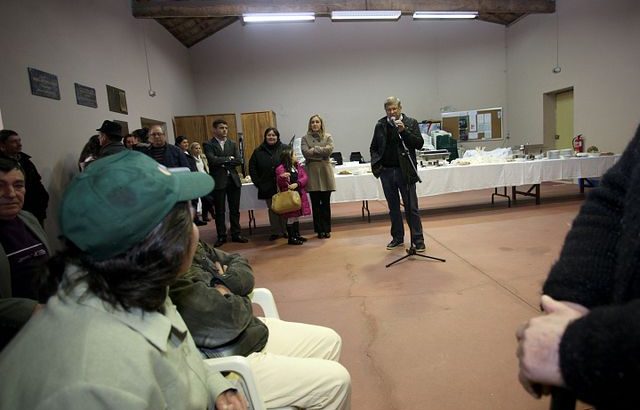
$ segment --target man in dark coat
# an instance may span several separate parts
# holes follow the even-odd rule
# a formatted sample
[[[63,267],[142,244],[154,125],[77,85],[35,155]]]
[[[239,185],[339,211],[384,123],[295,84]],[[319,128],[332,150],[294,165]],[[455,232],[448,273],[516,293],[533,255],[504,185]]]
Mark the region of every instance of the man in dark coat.
[[[542,387],[555,386],[565,387],[581,401],[594,405],[598,409],[640,409],[640,354],[640,247],[640,127],[635,136],[617,163],[603,176],[599,187],[592,191],[580,210],[565,240],[559,259],[553,266],[543,287],[542,307],[546,314],[527,321],[517,331],[520,381],[528,392],[537,397],[549,390]]]
[[[388,97],[383,105],[387,114],[376,123],[370,148],[372,172],[376,178],[380,178],[387,203],[391,220],[391,233],[392,239],[386,247],[390,250],[404,245],[404,228],[400,206],[400,196],[404,205],[407,222],[411,229],[412,235],[411,242],[417,252],[422,252],[426,250],[419,210],[415,183],[419,180],[415,170],[404,151],[403,142],[415,167],[416,161],[415,151],[423,147],[424,141],[422,137],[416,120],[402,113],[401,101],[395,97]]]
[[[51,252],[44,230],[33,215],[23,210],[26,189],[25,176],[18,162],[7,158],[0,158],[0,351],[4,347],[40,307],[37,301],[38,294],[34,284],[45,268],[45,264]]]
[[[168,168],[177,168],[181,167],[190,168],[186,157],[182,150],[175,145],[167,144],[166,135],[161,125],[153,125],[149,130],[148,136],[150,144],[149,146],[140,148],[139,150],[157,161]]]
[[[22,152],[21,138],[15,131],[6,129],[0,131],[0,157],[12,159],[19,163],[25,175],[25,188],[27,192],[25,196],[23,209],[34,215],[38,220],[41,225],[43,225],[49,200],[49,195],[42,183],[42,179],[36,167],[27,154]]]
[[[239,209],[240,205],[241,183],[236,167],[243,164],[238,145],[228,137],[228,124],[222,119],[213,121],[213,129],[214,137],[203,144],[205,154],[209,163],[210,175],[214,178],[215,186],[213,193],[214,200],[217,240],[213,246],[218,247],[227,242],[227,232],[225,217],[226,202],[228,201],[231,239],[234,242],[247,243],[248,239],[241,235],[240,214]]]

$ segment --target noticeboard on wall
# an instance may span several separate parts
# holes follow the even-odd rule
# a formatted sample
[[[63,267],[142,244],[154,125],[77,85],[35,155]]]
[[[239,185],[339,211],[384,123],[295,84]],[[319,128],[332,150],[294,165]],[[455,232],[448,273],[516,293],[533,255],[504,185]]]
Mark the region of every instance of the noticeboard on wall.
[[[502,130],[502,107],[493,108],[442,113],[442,129],[450,133],[452,137],[459,141],[488,141],[502,139],[503,135]]]

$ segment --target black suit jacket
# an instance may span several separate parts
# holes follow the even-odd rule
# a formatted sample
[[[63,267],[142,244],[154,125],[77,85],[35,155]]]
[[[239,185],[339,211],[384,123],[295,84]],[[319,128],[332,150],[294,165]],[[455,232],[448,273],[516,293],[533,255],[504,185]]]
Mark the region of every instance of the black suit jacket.
[[[204,143],[204,152],[207,158],[209,165],[209,172],[215,182],[214,190],[222,190],[227,188],[228,180],[227,176],[230,176],[234,184],[239,188],[241,187],[241,182],[236,167],[243,163],[240,153],[238,144],[227,137],[223,150],[214,136],[211,140]],[[230,159],[231,155],[235,158]]]

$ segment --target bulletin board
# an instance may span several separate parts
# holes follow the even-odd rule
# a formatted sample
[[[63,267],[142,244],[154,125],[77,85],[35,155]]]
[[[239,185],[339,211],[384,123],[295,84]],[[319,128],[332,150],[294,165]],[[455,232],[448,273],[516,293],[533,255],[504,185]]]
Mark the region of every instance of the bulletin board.
[[[502,139],[503,135],[502,130],[502,107],[464,111],[442,113],[442,129],[450,133],[455,140],[462,141],[489,141]]]

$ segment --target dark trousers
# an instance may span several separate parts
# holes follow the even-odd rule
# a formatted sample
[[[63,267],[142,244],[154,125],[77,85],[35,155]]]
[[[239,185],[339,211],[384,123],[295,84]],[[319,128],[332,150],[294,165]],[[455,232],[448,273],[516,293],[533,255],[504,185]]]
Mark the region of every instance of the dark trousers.
[[[415,184],[411,184],[408,189],[400,168],[384,168],[381,174],[380,178],[386,200],[388,205],[391,222],[391,235],[394,240],[404,241],[404,227],[400,205],[400,197],[405,209],[405,216],[413,234],[412,237],[412,242],[416,245],[424,243],[423,231],[419,211]],[[411,199],[409,202],[409,189],[411,194]]]
[[[213,217],[215,215],[214,212],[214,201],[212,193],[207,195],[200,198],[202,203],[202,219],[206,219],[210,213]]]
[[[272,198],[266,198],[265,201],[268,209],[268,213],[270,228],[271,235],[283,235],[286,231],[286,218],[284,218],[280,215],[275,213],[271,208],[272,202]]]
[[[240,235],[241,232],[239,207],[240,203],[241,188],[236,186],[230,178],[228,179],[226,188],[218,190],[214,190],[213,193],[215,212],[215,221],[218,238],[227,238],[227,230],[225,220],[226,203],[228,201],[229,209],[230,232],[232,237]]]
[[[312,206],[312,210],[314,230],[317,233],[327,233],[331,232],[331,214],[330,201],[331,191],[315,191],[313,192],[309,192]]]

